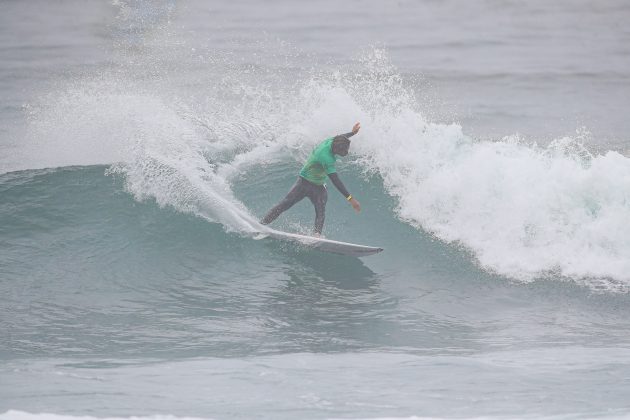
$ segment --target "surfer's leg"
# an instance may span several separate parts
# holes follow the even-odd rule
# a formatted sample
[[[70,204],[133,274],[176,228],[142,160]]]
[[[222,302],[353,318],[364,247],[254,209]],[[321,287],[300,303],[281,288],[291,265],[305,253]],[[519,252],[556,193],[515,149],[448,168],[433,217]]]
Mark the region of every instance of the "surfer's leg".
[[[282,213],[304,198],[308,194],[304,184],[307,183],[299,176],[298,179],[284,199],[270,210],[261,221],[261,224],[266,225],[272,222]]]
[[[314,230],[316,234],[321,235],[325,218],[325,208],[327,200],[327,191],[325,185],[317,186],[313,185],[308,195],[310,200],[313,204],[315,208],[315,226]]]

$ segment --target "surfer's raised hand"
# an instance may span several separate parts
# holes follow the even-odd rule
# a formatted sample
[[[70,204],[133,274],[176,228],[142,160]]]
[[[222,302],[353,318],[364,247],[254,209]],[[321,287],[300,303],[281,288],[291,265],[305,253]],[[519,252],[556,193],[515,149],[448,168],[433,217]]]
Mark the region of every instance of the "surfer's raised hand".
[[[360,203],[354,198],[351,198],[349,201],[352,206],[357,213],[359,213],[361,209]]]
[[[358,122],[353,126],[352,131],[353,134],[357,134],[357,133],[360,129],[360,122]]]

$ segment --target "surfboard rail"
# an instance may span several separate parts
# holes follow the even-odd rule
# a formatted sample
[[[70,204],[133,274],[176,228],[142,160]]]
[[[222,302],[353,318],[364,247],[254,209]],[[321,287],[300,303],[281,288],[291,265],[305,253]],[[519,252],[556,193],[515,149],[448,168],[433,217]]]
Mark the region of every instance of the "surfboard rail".
[[[307,247],[317,249],[321,251],[356,257],[369,256],[383,251],[383,248],[351,243],[316,237],[280,231],[273,229],[269,229],[259,233],[275,239],[295,242]]]

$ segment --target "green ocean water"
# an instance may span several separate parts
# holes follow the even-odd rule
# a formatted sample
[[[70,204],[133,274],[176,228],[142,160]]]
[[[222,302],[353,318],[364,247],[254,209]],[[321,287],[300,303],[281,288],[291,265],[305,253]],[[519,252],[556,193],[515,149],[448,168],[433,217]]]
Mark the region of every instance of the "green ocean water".
[[[624,1],[433,2],[407,1],[289,2],[115,1],[49,2],[0,1],[0,420],[165,419],[496,418],[625,418],[630,411],[630,297],[630,169],[628,129],[628,6]],[[324,233],[328,238],[384,247],[383,253],[361,259],[332,255],[272,239],[256,239],[257,220],[286,194],[309,152],[325,138],[348,131],[357,120],[363,126],[338,166],[340,178],[363,207],[358,215],[330,184]],[[291,232],[310,233],[315,213],[306,199],[282,215],[272,227]]]
[[[2,187],[2,317],[2,409],[79,414],[96,412],[101,416],[167,413],[204,417],[231,417],[235,410],[270,417],[336,417],[351,413],[371,417],[404,412],[446,417],[466,415],[472,410],[486,414],[516,413],[525,402],[538,401],[527,410],[530,415],[565,414],[575,401],[589,401],[579,411],[589,416],[605,414],[591,397],[593,389],[607,389],[605,399],[614,413],[625,410],[625,383],[628,337],[628,295],[596,293],[567,281],[548,279],[522,285],[475,267],[468,255],[390,217],[394,202],[383,193],[378,181],[349,176],[349,187],[366,197],[361,224],[341,200],[331,200],[329,230],[340,237],[356,237],[365,243],[378,237],[386,252],[362,260],[320,253],[271,240],[255,240],[245,235],[226,232],[221,225],[147,201],[136,202],[125,190],[121,180],[105,174],[107,167],[91,166],[3,174],[0,180]],[[237,195],[263,209],[293,180],[286,175],[265,195],[256,182],[237,190]],[[311,223],[312,209],[302,204],[287,219],[287,226]],[[495,395],[511,395],[497,405]],[[282,403],[269,405],[280,393]],[[374,228],[365,233],[364,222]]]

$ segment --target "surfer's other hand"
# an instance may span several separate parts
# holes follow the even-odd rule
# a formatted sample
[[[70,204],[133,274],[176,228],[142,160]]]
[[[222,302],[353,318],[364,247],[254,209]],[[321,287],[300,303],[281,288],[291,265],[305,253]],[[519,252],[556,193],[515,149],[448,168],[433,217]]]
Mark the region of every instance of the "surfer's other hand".
[[[350,201],[350,203],[356,212],[359,213],[361,209],[360,203],[354,198],[351,198]]]
[[[360,122],[359,122],[355,123],[355,124],[352,129],[352,133],[356,134],[360,129]]]

